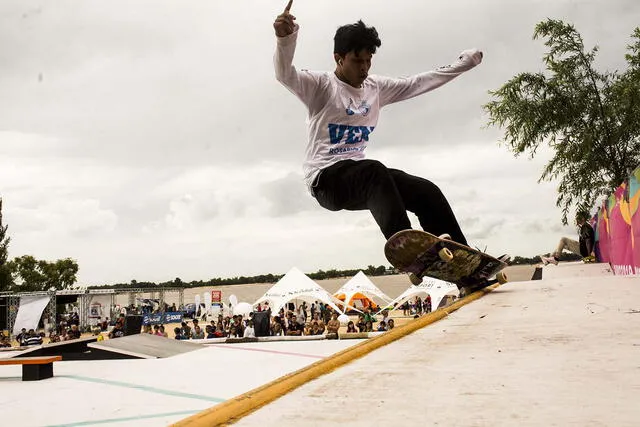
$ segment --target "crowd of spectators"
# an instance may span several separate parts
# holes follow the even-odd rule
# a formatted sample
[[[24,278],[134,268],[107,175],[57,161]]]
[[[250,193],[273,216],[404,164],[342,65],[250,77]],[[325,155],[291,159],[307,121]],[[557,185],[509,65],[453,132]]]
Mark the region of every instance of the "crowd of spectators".
[[[330,306],[321,302],[316,302],[309,305],[305,302],[296,306],[290,302],[273,315],[267,303],[259,304],[256,308],[257,312],[269,311],[268,331],[261,330],[261,336],[305,336],[337,334],[342,326],[338,318],[338,313]],[[241,315],[225,316],[221,314],[207,323],[206,318],[183,319],[180,326],[173,329],[173,337],[178,340],[224,338],[251,338],[256,336],[254,317],[254,312],[246,316]],[[354,312],[350,314],[357,316],[357,320],[349,320],[346,326],[346,333],[361,333],[389,331],[395,327],[395,320],[389,317],[389,313],[386,309],[377,315],[367,306],[362,313]],[[48,342],[52,343],[71,340],[80,338],[79,317],[75,311],[58,317],[56,327],[49,331]],[[92,332],[102,340],[103,334],[111,338],[117,338],[125,335],[125,314],[120,314],[114,321],[107,317],[93,325]],[[417,297],[400,305],[404,316],[416,316],[431,312],[431,299],[428,295],[424,299]],[[43,343],[45,336],[43,332],[23,329],[16,339],[20,346],[38,345]],[[142,326],[142,333],[170,338],[164,324]],[[2,334],[0,338],[0,347],[8,347],[12,344],[9,338]],[[130,307],[127,313],[134,312],[147,313],[150,311],[136,307]],[[164,307],[169,310],[176,310],[175,305]]]

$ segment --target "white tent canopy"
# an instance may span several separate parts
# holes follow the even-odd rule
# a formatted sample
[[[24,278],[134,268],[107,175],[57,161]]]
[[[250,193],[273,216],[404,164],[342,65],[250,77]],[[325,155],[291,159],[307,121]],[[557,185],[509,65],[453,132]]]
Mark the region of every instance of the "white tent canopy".
[[[260,298],[253,304],[254,306],[261,303],[268,302],[272,312],[276,313],[287,303],[294,300],[301,300],[312,304],[316,301],[320,301],[330,306],[339,313],[343,313],[335,303],[342,303],[298,269],[293,267],[275,284]]]
[[[342,294],[346,295],[344,301],[348,304],[353,296],[360,293],[373,300],[373,297],[377,297],[383,302],[383,306],[389,303],[393,300],[382,291],[361,271],[360,271],[342,286],[339,290],[334,293],[334,298]]]
[[[385,308],[399,307],[408,300],[422,294],[431,296],[431,301],[433,309],[437,309],[446,295],[452,295],[459,296],[459,289],[455,284],[430,277],[425,277],[420,285],[413,285],[406,290],[399,296],[387,305]]]

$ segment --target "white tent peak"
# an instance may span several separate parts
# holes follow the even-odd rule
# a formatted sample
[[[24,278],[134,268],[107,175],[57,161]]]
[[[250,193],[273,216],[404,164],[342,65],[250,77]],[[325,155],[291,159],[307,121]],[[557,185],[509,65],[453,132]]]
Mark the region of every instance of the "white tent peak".
[[[260,298],[253,305],[265,302],[268,302],[272,311],[277,313],[287,302],[294,300],[302,300],[311,303],[319,301],[329,305],[339,313],[342,313],[335,302],[342,303],[336,299],[323,288],[296,267],[293,267],[275,284]]]
[[[350,298],[357,293],[361,293],[367,297],[372,298],[372,296],[376,296],[383,300],[385,304],[393,300],[389,297],[381,290],[361,271],[360,271],[343,285],[339,290],[334,293],[334,296],[341,294],[345,294],[345,301],[348,302],[352,299]]]
[[[406,301],[414,297],[422,294],[425,295],[427,294],[431,296],[432,310],[438,309],[441,302],[446,295],[453,295],[457,297],[459,296],[459,290],[456,284],[429,277],[424,277],[422,282],[418,285],[412,285],[399,296],[387,305],[386,308],[399,307]]]

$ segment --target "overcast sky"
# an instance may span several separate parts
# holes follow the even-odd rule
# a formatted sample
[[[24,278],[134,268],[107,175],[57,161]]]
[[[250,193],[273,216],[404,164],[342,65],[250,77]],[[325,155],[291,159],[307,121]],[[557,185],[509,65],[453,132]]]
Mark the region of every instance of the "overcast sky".
[[[384,238],[368,212],[330,212],[323,209],[308,195],[300,173],[306,143],[305,106],[275,80],[272,61],[275,44],[272,22],[287,2],[270,0],[202,1],[133,0],[121,1],[43,1],[3,0],[0,4],[0,194],[4,202],[4,222],[9,225],[10,257],[30,254],[40,259],[75,258],[79,264],[79,285],[137,281],[194,280],[266,273],[282,274],[295,266],[306,272],[332,268],[353,268],[388,264],[383,254]],[[428,1],[295,0],[292,11],[301,27],[294,63],[300,68],[332,70],[333,35],[338,26],[361,19],[378,29],[383,44],[374,58],[372,73],[393,76],[408,75],[451,63],[463,49],[478,47],[485,53],[483,64],[434,92],[385,108],[366,155],[436,182],[448,197],[471,244],[484,247],[492,254],[532,255],[552,250],[562,235],[576,236],[573,227],[562,228],[554,183],[536,183],[549,154],[543,150],[536,159],[516,158],[500,145],[501,130],[487,127],[481,106],[490,100],[489,93],[518,72],[542,70],[543,42],[531,40],[535,24],[548,17],[574,23],[589,47],[599,44],[598,67],[623,70],[625,47],[640,19],[638,0]]]

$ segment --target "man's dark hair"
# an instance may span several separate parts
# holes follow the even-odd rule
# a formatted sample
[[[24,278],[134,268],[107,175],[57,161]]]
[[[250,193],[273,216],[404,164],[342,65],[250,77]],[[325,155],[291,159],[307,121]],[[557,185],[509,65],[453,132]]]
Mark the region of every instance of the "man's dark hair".
[[[338,28],[334,37],[334,52],[342,56],[352,51],[356,52],[366,49],[370,54],[375,54],[376,48],[381,46],[381,40],[379,39],[377,30],[373,27],[367,27],[361,19],[357,23],[345,25]]]
[[[587,211],[580,211],[576,213],[576,219],[578,220],[582,220],[587,221],[590,217],[590,213]]]

